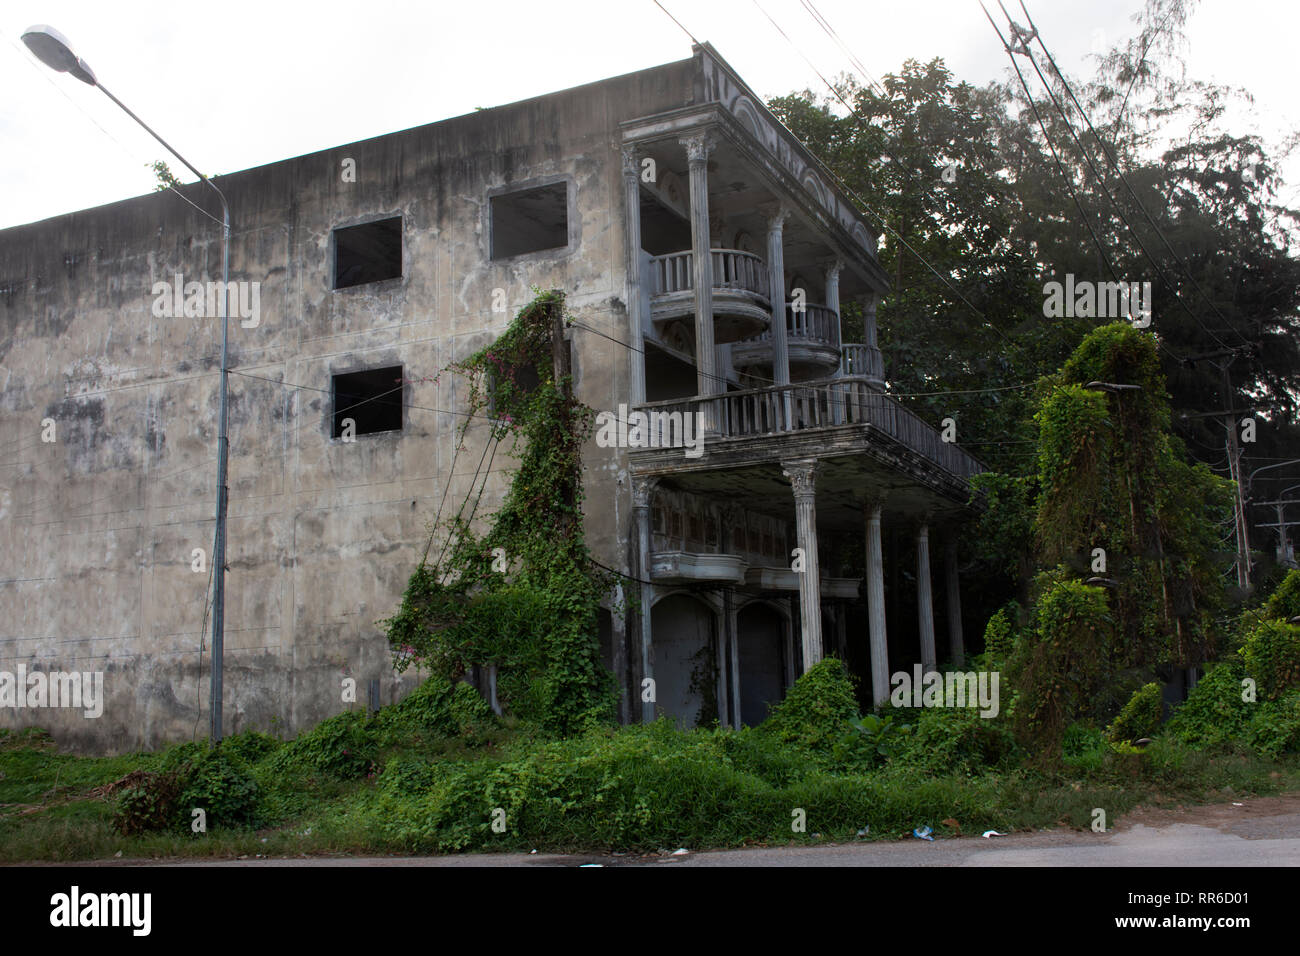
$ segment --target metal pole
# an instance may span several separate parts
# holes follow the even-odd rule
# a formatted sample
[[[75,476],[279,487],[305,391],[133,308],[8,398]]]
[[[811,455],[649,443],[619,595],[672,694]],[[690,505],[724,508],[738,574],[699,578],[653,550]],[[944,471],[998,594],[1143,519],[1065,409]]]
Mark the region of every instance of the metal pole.
[[[227,201],[220,189],[100,83],[96,82],[97,87],[192,172],[216,192],[222,206],[222,341],[220,371],[216,525],[214,535],[214,572],[212,642],[212,662],[210,700],[211,721],[210,728],[212,742],[219,742],[222,738],[222,716],[224,649],[224,583],[227,505],[228,439],[227,431],[228,385],[229,254],[230,216]]]

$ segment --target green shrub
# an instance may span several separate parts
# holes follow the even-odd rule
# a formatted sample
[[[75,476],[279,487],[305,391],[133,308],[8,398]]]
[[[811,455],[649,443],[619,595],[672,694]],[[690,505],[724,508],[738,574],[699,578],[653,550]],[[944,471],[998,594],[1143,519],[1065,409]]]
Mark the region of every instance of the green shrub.
[[[176,823],[181,786],[181,781],[176,773],[161,773],[140,771],[127,776],[132,783],[121,790],[113,807],[111,825],[116,832],[126,836],[136,835],[170,828]]]
[[[205,810],[207,827],[240,827],[257,825],[258,819],[259,787],[249,773],[246,764],[218,745],[198,761],[187,780],[178,802],[183,823],[188,827],[193,809],[198,808]]]
[[[278,770],[288,771],[297,768],[312,770],[345,780],[363,776],[373,769],[378,752],[377,725],[364,711],[346,711],[328,719],[284,746],[271,757],[271,765]]]
[[[958,773],[969,775],[987,772],[1003,762],[1016,749],[1014,739],[1002,722],[980,717],[978,711],[960,708],[950,709],[927,709],[920,715],[910,741],[904,743],[893,761],[937,774]]]
[[[1161,686],[1153,682],[1146,684],[1135,692],[1107,730],[1107,738],[1113,742],[1133,741],[1145,737],[1152,737],[1163,718],[1163,703]]]
[[[223,739],[221,746],[226,753],[234,758],[250,765],[258,762],[281,747],[282,742],[269,734],[257,731],[246,731]]]
[[[1062,751],[1063,763],[1067,766],[1086,773],[1097,772],[1104,764],[1108,750],[1104,732],[1089,721],[1078,721],[1067,727],[1063,737]]]
[[[985,652],[990,662],[1000,662],[1008,659],[1014,648],[1015,632],[1014,628],[1019,606],[1015,602],[1011,603],[995,612],[988,620],[984,634]]]
[[[1186,701],[1176,707],[1166,727],[1168,733],[1189,744],[1203,746],[1222,743],[1241,738],[1252,715],[1254,705],[1243,701],[1242,679],[1245,673],[1240,661],[1229,661],[1208,666],[1206,675],[1193,687]]]
[[[495,722],[495,716],[479,692],[466,682],[452,682],[438,676],[431,676],[397,704],[381,710],[377,718],[378,726],[387,742],[402,743],[407,735],[421,732],[447,737],[468,736]]]
[[[842,662],[835,658],[826,658],[809,669],[793,683],[784,700],[776,706],[762,728],[778,740],[805,750],[829,754],[848,728],[849,720],[857,715],[858,709],[852,681]]]
[[[1300,626],[1287,624],[1279,621],[1261,620],[1247,630],[1240,652],[1246,666],[1246,675],[1256,679],[1261,697],[1274,701],[1289,689],[1300,684]]]
[[[1251,746],[1261,754],[1272,759],[1280,759],[1284,754],[1300,752],[1300,691],[1293,691],[1278,700],[1257,703],[1255,713],[1247,725],[1246,736]]]
[[[1300,569],[1291,569],[1271,596],[1265,606],[1265,612],[1268,616],[1285,621],[1300,614]]]

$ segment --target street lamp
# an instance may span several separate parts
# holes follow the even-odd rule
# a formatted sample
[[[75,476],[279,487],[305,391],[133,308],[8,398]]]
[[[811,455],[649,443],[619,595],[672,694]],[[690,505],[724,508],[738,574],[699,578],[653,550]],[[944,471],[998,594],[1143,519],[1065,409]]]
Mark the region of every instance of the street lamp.
[[[215,563],[213,601],[212,664],[210,700],[212,741],[219,742],[222,738],[223,658],[224,644],[224,589],[228,448],[227,425],[230,214],[226,200],[220,189],[101,84],[88,64],[74,53],[67,38],[49,25],[34,25],[22,34],[22,40],[34,55],[53,70],[68,73],[82,82],[98,88],[201,180],[216,192],[222,207],[222,331],[216,518],[213,559]]]
[[[1096,381],[1092,381],[1083,386],[1087,390],[1099,391],[1115,393],[1119,393],[1129,391],[1138,391],[1142,390],[1142,386],[1138,385],[1113,383]]]

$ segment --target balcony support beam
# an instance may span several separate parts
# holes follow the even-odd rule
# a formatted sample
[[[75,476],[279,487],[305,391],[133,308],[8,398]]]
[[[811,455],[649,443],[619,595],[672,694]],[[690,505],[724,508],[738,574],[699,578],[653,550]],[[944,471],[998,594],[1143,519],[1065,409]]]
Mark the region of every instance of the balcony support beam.
[[[929,529],[928,524],[924,519],[917,530],[917,564],[918,618],[923,672],[928,673],[937,669],[934,627],[929,549]]]
[[[721,391],[717,369],[712,298],[713,283],[709,212],[707,162],[714,143],[704,132],[683,137],[680,141],[686,150],[689,164],[689,191],[690,197],[694,295],[696,330],[697,393],[702,396],[710,396]],[[704,408],[706,429],[713,432],[712,402]]]
[[[650,281],[650,277],[642,274],[641,228],[640,215],[640,171],[635,146],[624,146],[622,152],[624,182],[627,273],[625,300],[627,305],[631,342],[635,349],[628,352],[630,363],[629,389],[630,401],[633,405],[644,403],[646,394],[645,363],[645,346],[646,332],[650,317],[643,314],[642,283]]]
[[[783,242],[783,227],[790,214],[788,207],[781,205],[768,218],[767,246],[769,277],[769,295],[772,313],[771,331],[773,346],[773,370],[774,380],[777,385],[785,385],[790,383],[787,331]]]
[[[651,723],[655,718],[655,694],[646,691],[654,687],[653,680],[652,647],[653,642],[652,623],[653,586],[650,582],[651,524],[651,499],[658,480],[654,478],[633,478],[633,509],[638,541],[637,575],[640,580],[640,605],[639,613],[640,635],[640,656],[639,679],[632,689],[641,701],[641,719],[643,723]],[[645,683],[647,679],[651,681],[649,685]]]
[[[946,536],[945,545],[945,563],[946,599],[950,648],[950,656],[954,667],[960,668],[964,661],[964,647],[958,565],[957,539],[955,529]]]
[[[874,703],[878,706],[888,700],[890,690],[885,605],[881,526],[883,507],[883,500],[875,499],[867,502],[865,506],[866,528],[866,574],[872,690]]]
[[[815,514],[815,482],[817,463],[814,458],[781,462],[783,474],[790,479],[795,499],[798,548],[802,550],[802,571],[799,578],[802,650],[802,664],[801,673],[805,673],[822,659],[821,614],[817,532]]]

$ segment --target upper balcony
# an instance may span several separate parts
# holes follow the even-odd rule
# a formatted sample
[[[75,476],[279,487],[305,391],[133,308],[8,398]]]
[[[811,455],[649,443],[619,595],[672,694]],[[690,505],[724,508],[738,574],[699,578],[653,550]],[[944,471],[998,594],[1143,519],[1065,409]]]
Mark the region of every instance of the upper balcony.
[[[770,328],[769,272],[763,260],[755,254],[733,249],[712,249],[714,334],[716,344],[735,342]],[[650,292],[651,318],[656,325],[694,314],[694,257],[691,249],[650,258]]]
[[[841,364],[840,333],[840,317],[835,311],[822,305],[807,304],[798,309],[792,304],[786,304],[786,328],[787,352],[791,378],[797,380],[820,377],[837,368]],[[733,364],[738,367],[762,367],[770,370],[774,362],[773,332],[769,329],[733,345],[731,355]]]

